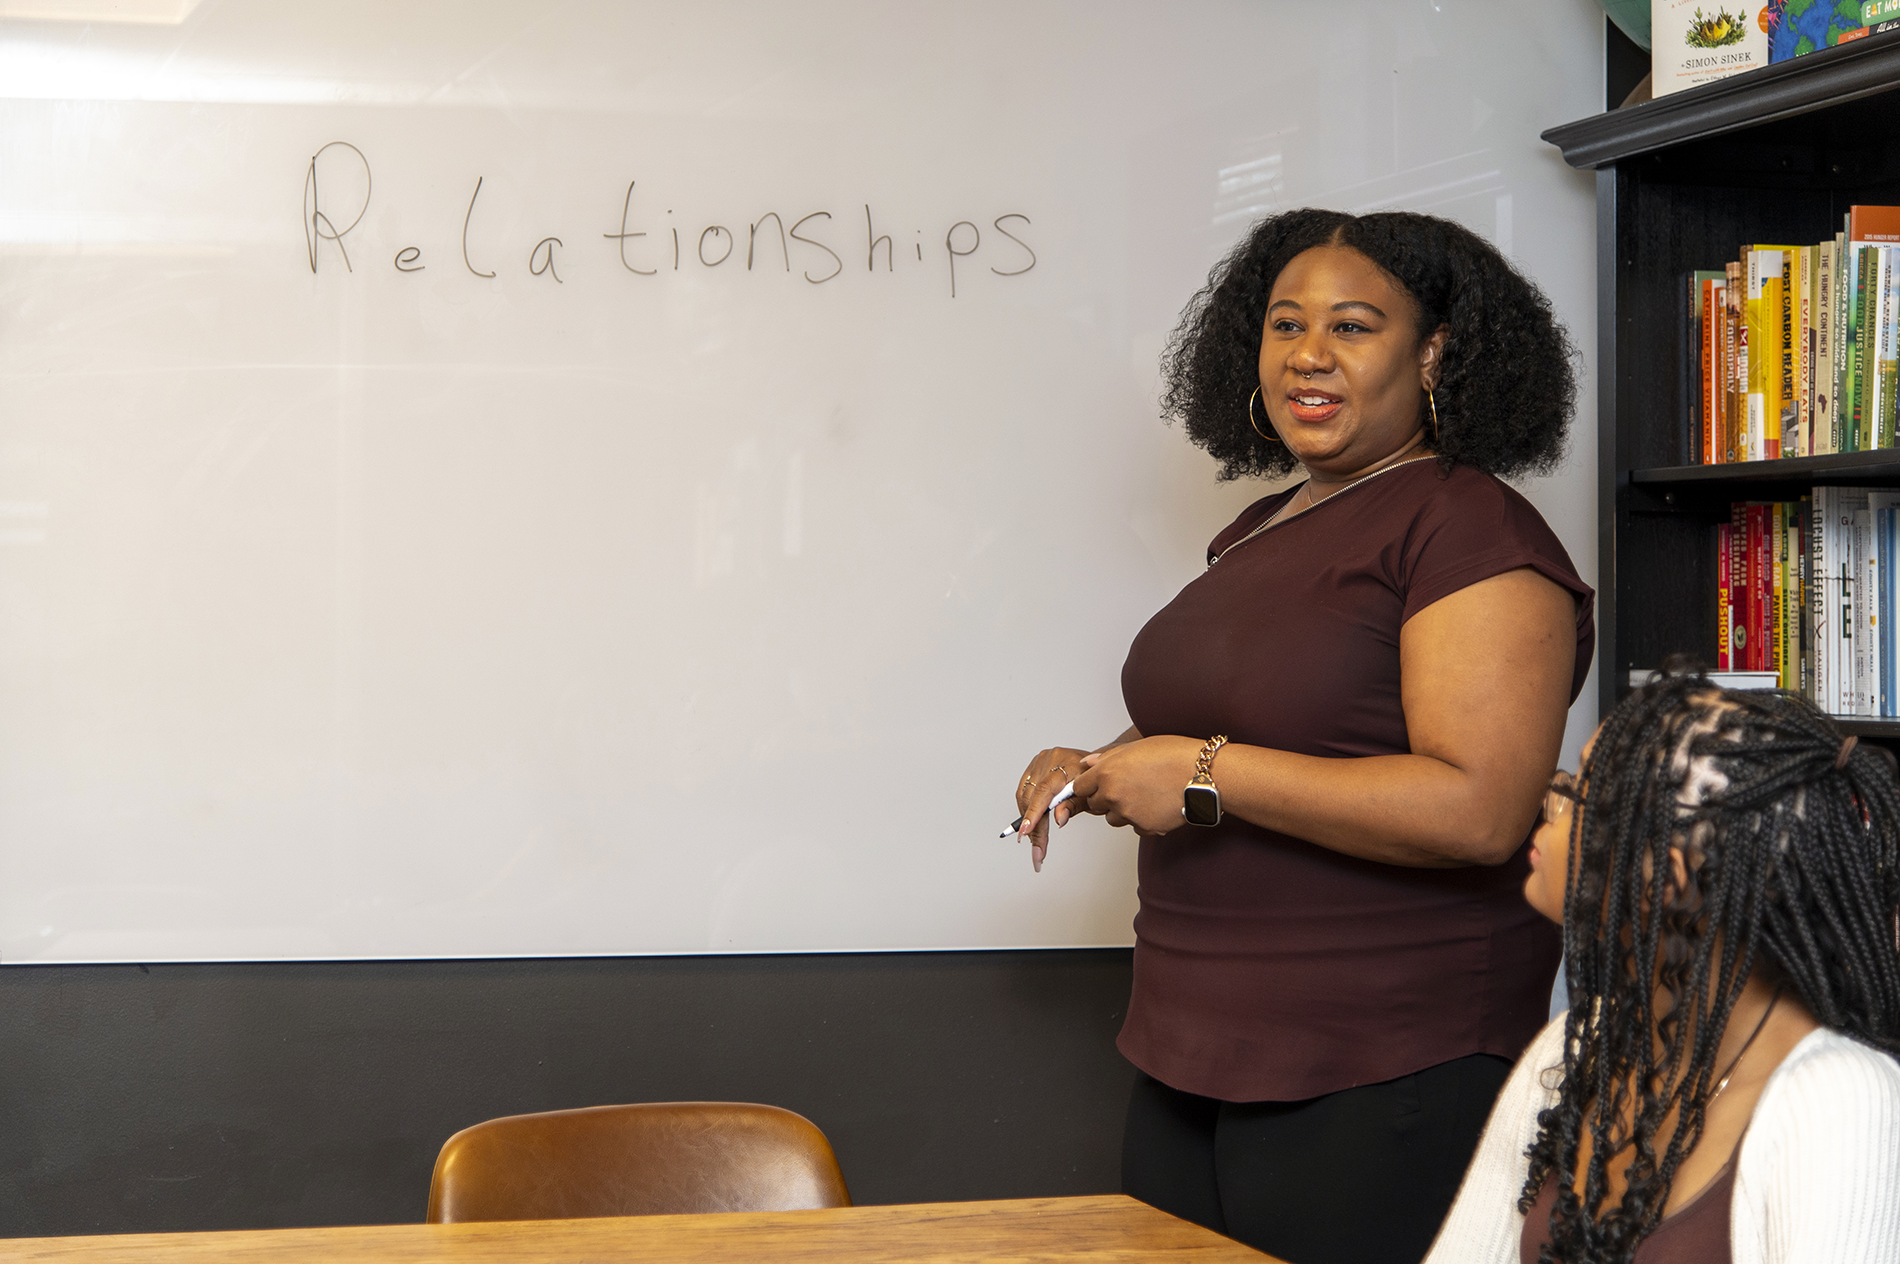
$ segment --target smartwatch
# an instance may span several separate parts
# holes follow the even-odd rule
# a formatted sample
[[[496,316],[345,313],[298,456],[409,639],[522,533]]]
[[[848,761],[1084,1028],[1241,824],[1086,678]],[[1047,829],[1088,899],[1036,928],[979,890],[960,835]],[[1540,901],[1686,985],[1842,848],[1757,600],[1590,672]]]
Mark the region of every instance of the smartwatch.
[[[1217,825],[1222,815],[1219,790],[1211,778],[1211,765],[1215,754],[1229,739],[1224,735],[1216,735],[1208,740],[1200,752],[1194,777],[1183,791],[1183,816],[1187,823],[1195,826],[1210,827]]]

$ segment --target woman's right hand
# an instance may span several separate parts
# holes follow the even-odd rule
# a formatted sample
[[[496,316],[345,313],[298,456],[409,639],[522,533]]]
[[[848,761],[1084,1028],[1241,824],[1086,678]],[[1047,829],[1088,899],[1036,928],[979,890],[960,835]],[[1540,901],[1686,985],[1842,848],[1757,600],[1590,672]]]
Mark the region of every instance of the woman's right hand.
[[[1047,810],[1050,800],[1081,771],[1083,758],[1091,752],[1082,749],[1057,747],[1043,750],[1030,761],[1017,787],[1016,801],[1023,820],[1017,835],[1030,839],[1032,863],[1037,873],[1046,855],[1050,822]]]

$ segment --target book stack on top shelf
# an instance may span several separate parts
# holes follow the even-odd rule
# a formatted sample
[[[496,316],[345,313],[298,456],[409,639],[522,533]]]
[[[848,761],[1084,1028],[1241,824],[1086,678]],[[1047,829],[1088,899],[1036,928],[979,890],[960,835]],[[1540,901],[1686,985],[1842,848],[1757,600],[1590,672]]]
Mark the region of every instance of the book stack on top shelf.
[[[1863,738],[1900,745],[1900,667],[1892,634],[1900,631],[1900,533],[1894,508],[1900,501],[1900,229],[1881,226],[1900,196],[1900,29],[1867,37],[1544,132],[1572,165],[1594,171],[1597,183],[1598,709],[1607,711],[1642,673],[1683,652],[1732,671],[1767,670],[1780,685],[1807,693]]]

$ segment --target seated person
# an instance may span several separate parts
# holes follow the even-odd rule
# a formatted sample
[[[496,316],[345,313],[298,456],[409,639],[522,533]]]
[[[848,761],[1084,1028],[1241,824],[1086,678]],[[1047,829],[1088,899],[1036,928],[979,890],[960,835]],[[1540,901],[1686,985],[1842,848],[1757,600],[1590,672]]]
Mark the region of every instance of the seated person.
[[[1890,755],[1842,733],[1812,705],[1783,693],[1722,691],[1697,674],[1666,674],[1621,703],[1586,747],[1580,778],[1556,774],[1536,836],[1526,894],[1534,908],[1563,923],[1570,1005],[1523,1054],[1504,1089],[1427,1264],[1660,1264],[1677,1261],[1844,1264],[1900,1261],[1900,877],[1900,792]]]

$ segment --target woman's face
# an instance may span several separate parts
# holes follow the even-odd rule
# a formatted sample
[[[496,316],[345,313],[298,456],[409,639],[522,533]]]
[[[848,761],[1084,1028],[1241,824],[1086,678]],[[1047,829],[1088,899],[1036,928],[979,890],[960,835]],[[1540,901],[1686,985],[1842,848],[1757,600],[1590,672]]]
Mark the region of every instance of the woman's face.
[[[1329,245],[1311,248],[1292,259],[1272,287],[1259,358],[1260,394],[1273,427],[1289,450],[1310,470],[1348,477],[1409,445],[1419,433],[1422,394],[1435,383],[1447,329],[1421,339],[1415,302],[1367,257],[1349,248]]]
[[[1560,771],[1553,779],[1553,789],[1546,794],[1544,813],[1533,835],[1529,859],[1531,871],[1525,882],[1524,895],[1532,907],[1551,921],[1561,924],[1563,920],[1572,833],[1579,804],[1561,791],[1565,788],[1580,795],[1582,786]],[[1594,734],[1583,748],[1582,759],[1586,765],[1596,739]]]

